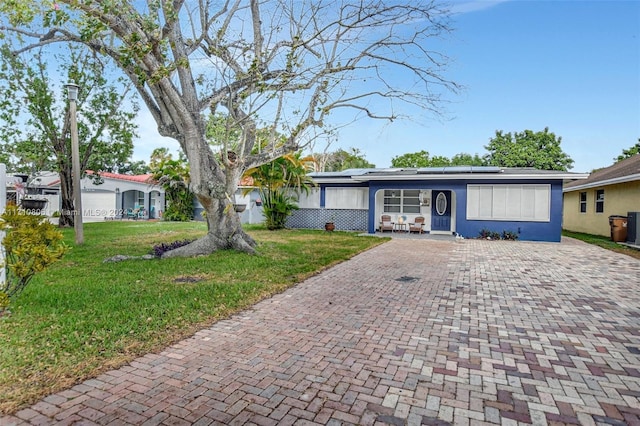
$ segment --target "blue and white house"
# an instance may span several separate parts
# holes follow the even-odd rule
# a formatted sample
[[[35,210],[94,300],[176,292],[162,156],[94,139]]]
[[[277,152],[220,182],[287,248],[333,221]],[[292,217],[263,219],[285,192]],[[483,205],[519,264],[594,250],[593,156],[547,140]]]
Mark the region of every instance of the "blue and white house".
[[[293,228],[323,229],[325,222],[334,221],[337,230],[364,231],[373,235],[379,228],[382,215],[389,215],[397,230],[406,230],[401,224],[413,222],[420,215],[425,219],[424,232],[434,234],[459,235],[469,238],[478,237],[482,229],[501,233],[505,231],[516,233],[521,240],[559,242],[561,237],[563,200],[562,191],[564,182],[577,179],[586,179],[588,174],[540,170],[529,168],[508,168],[480,166],[367,169],[353,169],[340,172],[312,172],[311,176],[318,186],[308,195],[301,195],[298,209],[290,218],[287,225]]]

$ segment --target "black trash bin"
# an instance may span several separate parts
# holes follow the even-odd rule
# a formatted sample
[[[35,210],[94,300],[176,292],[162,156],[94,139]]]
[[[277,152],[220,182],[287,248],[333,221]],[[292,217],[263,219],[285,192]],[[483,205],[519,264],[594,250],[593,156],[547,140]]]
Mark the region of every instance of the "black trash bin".
[[[619,215],[613,215],[609,217],[610,228],[611,234],[611,240],[615,242],[625,242],[627,237],[627,223],[628,217]]]

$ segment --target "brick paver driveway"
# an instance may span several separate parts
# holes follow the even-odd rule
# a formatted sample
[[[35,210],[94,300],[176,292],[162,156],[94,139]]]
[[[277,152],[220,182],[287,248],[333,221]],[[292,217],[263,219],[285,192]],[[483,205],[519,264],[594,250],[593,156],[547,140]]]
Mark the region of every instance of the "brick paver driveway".
[[[640,420],[640,261],[571,240],[560,244],[464,240],[454,241],[393,240],[327,271],[228,320],[222,321],[161,353],[147,355],[126,366],[49,397],[9,418],[0,418],[0,423],[159,424],[253,424],[264,425],[287,424],[410,424],[638,424]]]

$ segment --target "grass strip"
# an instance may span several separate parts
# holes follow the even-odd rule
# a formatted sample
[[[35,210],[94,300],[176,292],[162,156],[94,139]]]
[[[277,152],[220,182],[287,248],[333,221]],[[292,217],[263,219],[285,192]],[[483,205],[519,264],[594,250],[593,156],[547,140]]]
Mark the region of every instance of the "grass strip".
[[[104,259],[120,254],[137,256],[149,253],[155,244],[195,238],[206,233],[205,225],[199,222],[179,223],[165,222],[111,222],[85,224],[85,245],[74,247],[73,229],[64,230],[65,242],[72,248],[61,261],[37,276],[11,307],[11,315],[0,318],[0,411],[8,414],[49,394],[64,389],[107,370],[120,366],[145,353],[157,352],[207,326],[287,288],[324,269],[381,243],[387,239],[358,236],[354,233],[305,230],[271,231],[255,226],[245,228],[258,243],[258,255],[249,255],[232,251],[220,251],[211,255],[185,259],[128,260],[116,263],[103,263]]]

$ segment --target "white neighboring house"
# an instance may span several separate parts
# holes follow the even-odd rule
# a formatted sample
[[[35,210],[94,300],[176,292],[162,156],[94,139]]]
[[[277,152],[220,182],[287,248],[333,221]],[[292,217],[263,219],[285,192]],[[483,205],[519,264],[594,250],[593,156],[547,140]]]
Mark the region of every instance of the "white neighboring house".
[[[92,171],[87,171],[87,175],[81,180],[83,221],[101,221],[111,219],[150,219],[161,218],[165,207],[165,198],[164,191],[161,187],[150,180],[151,175],[128,175],[104,172],[100,172],[100,183],[96,183]],[[60,196],[60,182],[59,175],[54,172],[40,172],[28,180],[28,192],[35,197],[47,199],[47,203],[42,213],[49,216],[60,210],[61,203]],[[23,187],[27,176],[17,175],[8,179],[7,186],[8,193],[3,199],[9,199],[15,202],[19,202],[25,191]]]
[[[104,172],[100,173],[100,184],[96,183],[91,175],[93,173],[88,171],[86,176],[81,180],[83,217],[89,221],[111,219],[160,219],[165,209],[165,194],[163,189],[151,180],[151,175],[127,175]]]

